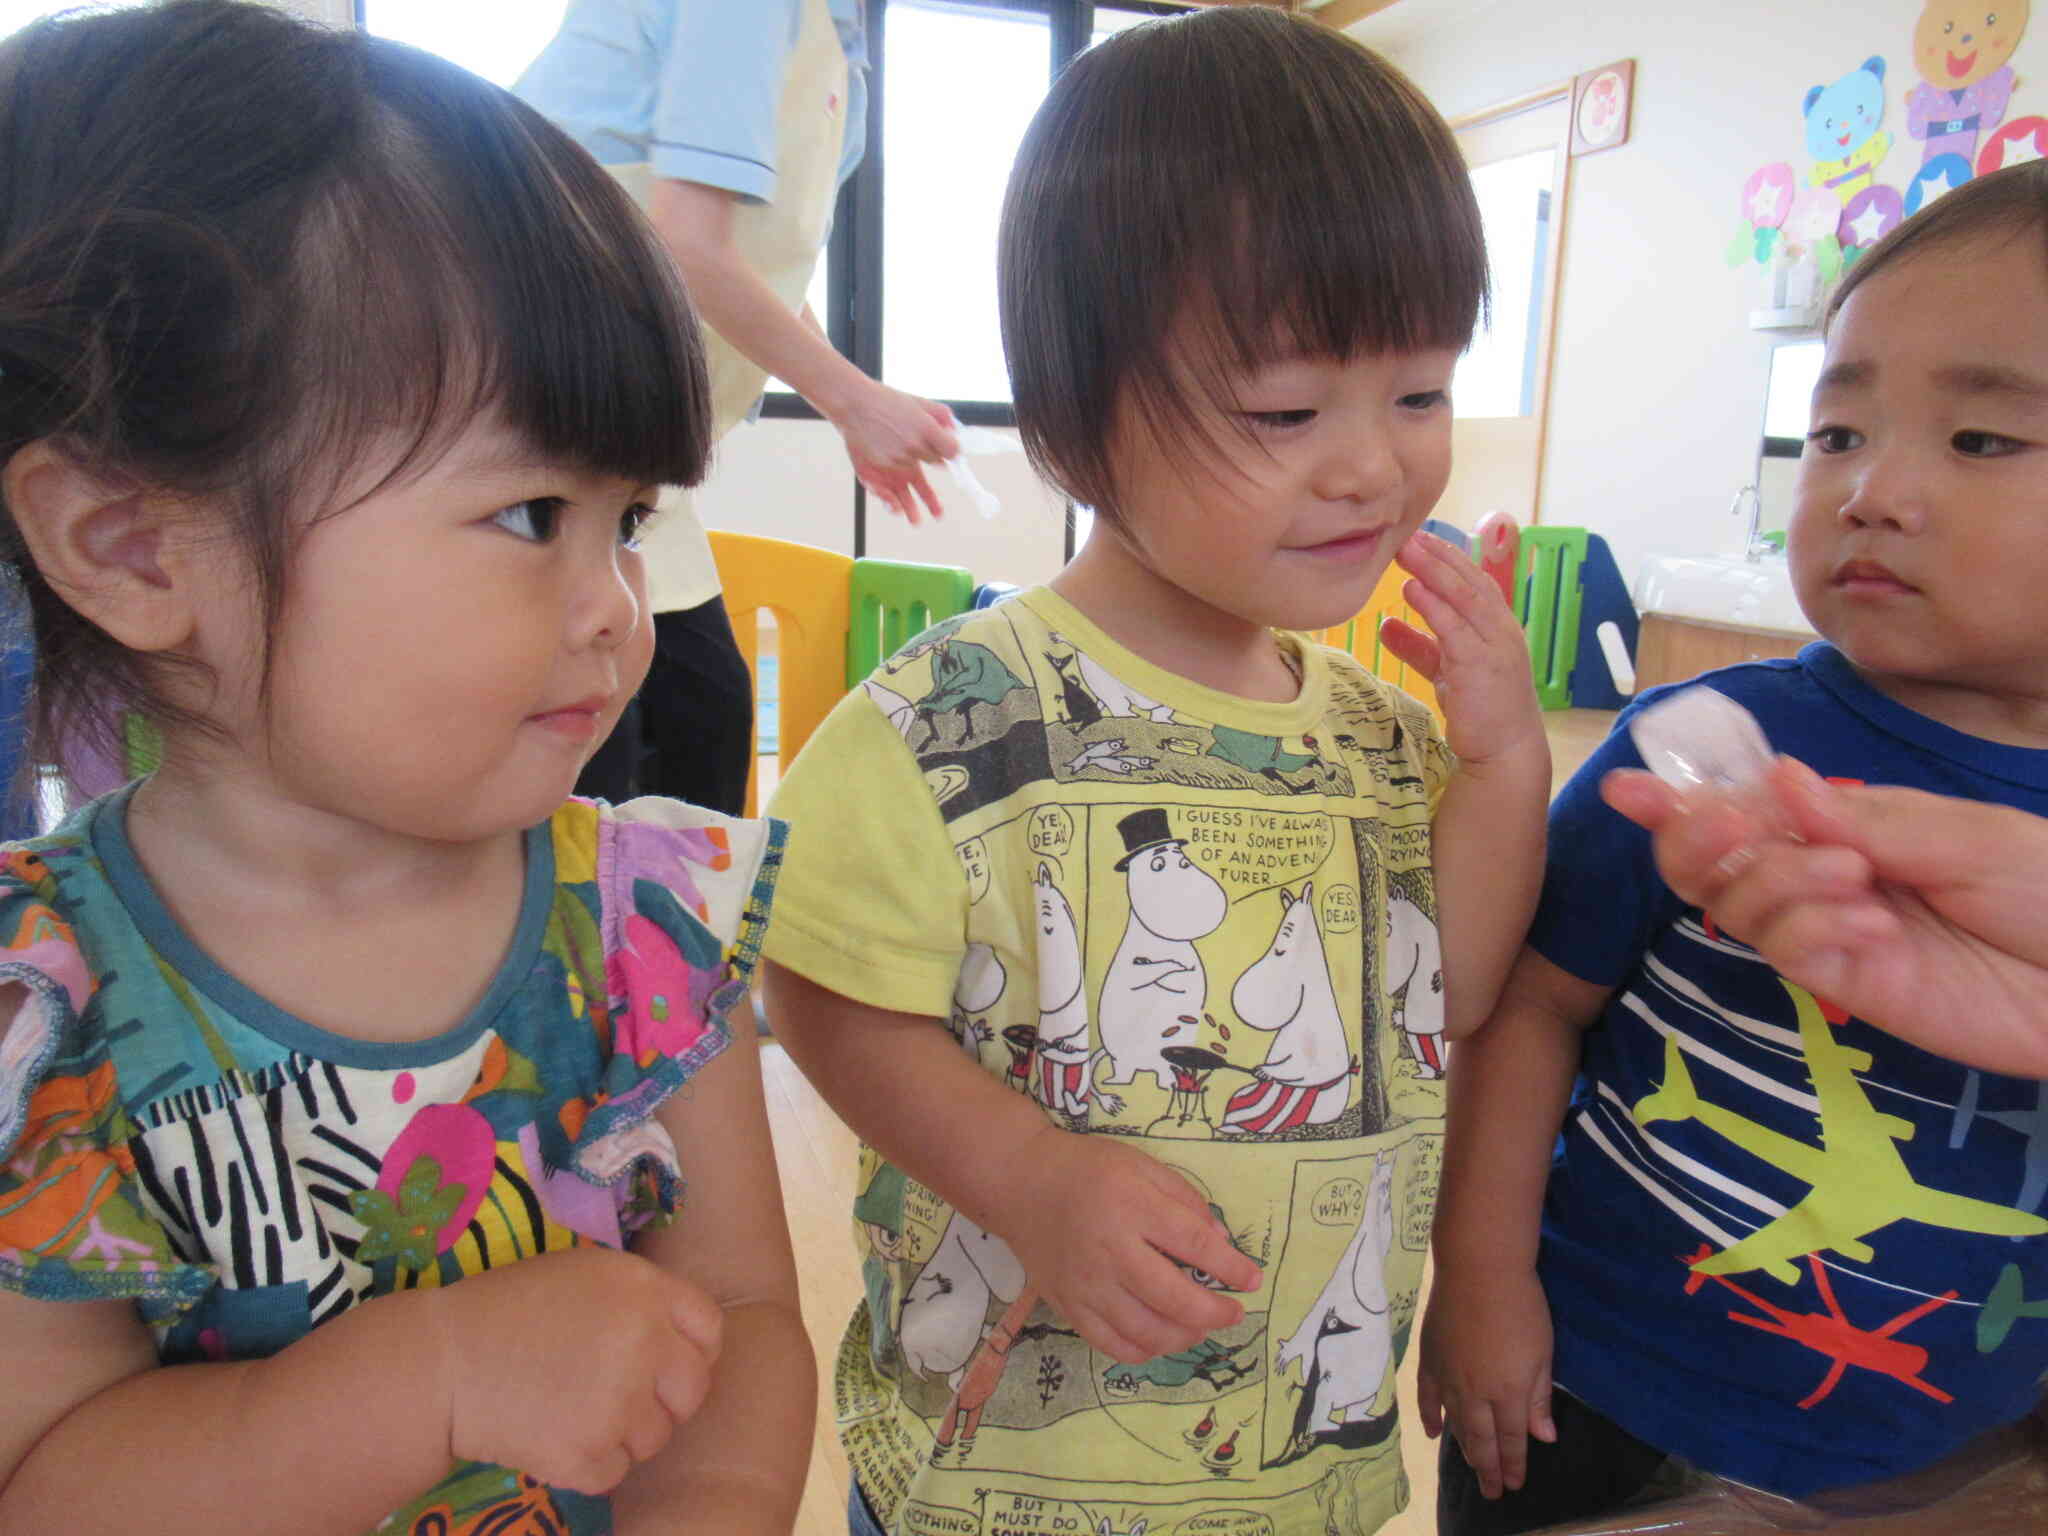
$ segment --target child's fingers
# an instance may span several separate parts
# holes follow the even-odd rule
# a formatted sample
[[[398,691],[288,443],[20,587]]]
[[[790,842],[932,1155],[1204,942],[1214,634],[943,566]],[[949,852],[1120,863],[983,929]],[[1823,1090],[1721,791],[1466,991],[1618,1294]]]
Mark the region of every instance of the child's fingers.
[[[1415,580],[1404,585],[1404,594],[1436,629],[1439,615],[1484,634],[1513,629],[1520,634],[1497,586],[1468,557],[1437,536],[1419,531],[1397,551],[1397,561]]]
[[[1508,1398],[1494,1406],[1494,1436],[1501,1488],[1511,1491],[1520,1489],[1526,1479],[1527,1463],[1527,1441],[1526,1402]]]
[[[1558,1436],[1552,1409],[1552,1382],[1548,1369],[1540,1373],[1532,1388],[1527,1415],[1528,1433],[1534,1438],[1550,1444],[1556,1443]]]
[[[1246,1292],[1258,1290],[1263,1276],[1258,1265],[1236,1248],[1204,1204],[1198,1210],[1182,1204],[1162,1206],[1141,1235],[1168,1257],[1196,1271],[1206,1273],[1227,1289]]]
[[[646,1462],[661,1452],[672,1437],[675,1426],[693,1414],[697,1405],[694,1401],[686,1412],[678,1412],[670,1403],[657,1377],[655,1397],[659,1400],[659,1410],[652,1401],[646,1403],[643,1410],[632,1414],[624,1425],[623,1449],[633,1463]]]
[[[1154,1305],[1141,1289],[1112,1286],[1097,1297],[1090,1310],[1107,1337],[1135,1353],[1117,1357],[1133,1364],[1186,1349],[1218,1327],[1229,1326],[1229,1319],[1213,1324],[1177,1319],[1171,1312]]]
[[[1498,1498],[1502,1491],[1498,1445],[1496,1441],[1491,1402],[1481,1399],[1466,1406],[1454,1418],[1453,1431],[1461,1453],[1480,1484],[1483,1496],[1489,1500]]]
[[[1647,830],[1654,832],[1682,812],[1679,792],[1645,769],[1614,769],[1602,777],[1599,787],[1600,797],[1609,807]]]
[[[677,1330],[710,1357],[715,1358],[721,1346],[724,1317],[724,1311],[709,1294],[699,1287],[686,1281],[676,1280],[671,1319]]]
[[[1434,683],[1441,669],[1441,649],[1434,635],[1415,627],[1396,617],[1390,615],[1382,619],[1378,635],[1382,644],[1400,660]]]
[[[654,1378],[654,1392],[667,1414],[667,1425],[681,1424],[695,1415],[710,1392],[715,1351],[707,1351],[689,1338],[678,1337],[665,1348]]]
[[[1417,1401],[1419,1418],[1427,1436],[1433,1439],[1440,1437],[1444,1425],[1443,1402],[1434,1373],[1425,1367],[1419,1367],[1417,1379]]]
[[[1133,1339],[1097,1308],[1078,1306],[1061,1310],[1061,1314],[1091,1347],[1123,1364],[1137,1365],[1154,1358],[1163,1351],[1150,1348]]]

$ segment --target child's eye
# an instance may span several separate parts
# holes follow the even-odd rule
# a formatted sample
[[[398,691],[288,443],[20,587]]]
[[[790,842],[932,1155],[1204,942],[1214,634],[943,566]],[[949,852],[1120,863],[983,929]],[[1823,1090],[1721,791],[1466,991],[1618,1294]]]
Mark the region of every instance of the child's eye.
[[[1302,426],[1314,420],[1318,413],[1312,408],[1271,411],[1253,411],[1245,413],[1248,419],[1258,426],[1271,429],[1284,429]]]
[[[1806,442],[1819,453],[1830,454],[1846,452],[1860,445],[1862,441],[1861,435],[1852,429],[1835,426],[1823,426],[1814,429],[1807,434]]]
[[[656,515],[656,509],[644,503],[634,503],[622,514],[620,522],[619,541],[622,547],[629,550],[638,550],[650,522]]]
[[[1399,403],[1404,409],[1412,411],[1432,411],[1448,403],[1449,399],[1449,390],[1437,389],[1409,394],[1400,397]]]
[[[493,513],[492,522],[517,537],[539,543],[549,542],[557,532],[564,503],[560,497],[539,497],[520,502]]]
[[[2001,457],[2018,451],[2023,445],[2015,439],[1991,432],[1979,430],[1964,430],[1954,433],[1951,440],[1954,450],[1966,457],[1980,458]]]

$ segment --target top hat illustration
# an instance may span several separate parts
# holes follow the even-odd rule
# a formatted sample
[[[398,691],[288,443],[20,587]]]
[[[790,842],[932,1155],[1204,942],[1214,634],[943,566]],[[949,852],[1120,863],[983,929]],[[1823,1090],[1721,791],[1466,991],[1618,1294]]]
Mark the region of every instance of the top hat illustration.
[[[1166,809],[1155,807],[1134,812],[1121,819],[1117,825],[1126,847],[1126,854],[1112,867],[1120,873],[1140,855],[1151,848],[1163,846],[1185,847],[1187,840],[1171,836]]]

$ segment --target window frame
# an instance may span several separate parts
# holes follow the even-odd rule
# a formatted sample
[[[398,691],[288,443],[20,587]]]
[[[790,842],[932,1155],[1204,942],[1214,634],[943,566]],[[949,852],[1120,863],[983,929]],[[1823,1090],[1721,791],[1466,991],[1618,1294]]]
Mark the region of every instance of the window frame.
[[[886,179],[884,120],[886,32],[890,0],[867,0],[867,132],[864,159],[839,194],[827,249],[827,312],[822,321],[831,344],[870,377],[886,380],[883,340],[885,293],[883,225]],[[1024,12],[1047,16],[1050,26],[1047,85],[1090,44],[1097,7],[1093,0],[947,0],[948,8],[968,12]],[[962,424],[1014,428],[1015,410],[1009,401],[943,399]],[[823,420],[822,414],[796,393],[785,389],[767,392],[760,407],[763,418]],[[1185,0],[1106,0],[1099,9],[1151,16],[1171,16],[1191,8]],[[853,551],[858,557],[866,548],[866,490],[854,480]],[[1069,514],[1066,555],[1072,555],[1073,525]]]
[[[885,302],[883,216],[886,185],[884,116],[886,32],[890,0],[865,0],[868,59],[865,154],[860,165],[839,192],[826,251],[827,304],[822,323],[831,345],[872,378],[884,379],[883,324]],[[1047,85],[1091,43],[1098,6],[1094,0],[943,0],[949,9],[965,12],[1021,12],[1046,16],[1050,24]],[[1009,401],[949,399],[943,401],[963,424],[1013,428],[1017,421]],[[766,392],[759,411],[763,418],[823,421],[823,415],[799,395],[785,388]],[[1104,0],[1101,10],[1151,17],[1175,15],[1212,0]],[[853,554],[866,551],[866,490],[855,477],[853,491]],[[365,0],[351,0],[356,28],[366,31]],[[1074,548],[1074,522],[1069,509],[1065,552],[1070,559]]]

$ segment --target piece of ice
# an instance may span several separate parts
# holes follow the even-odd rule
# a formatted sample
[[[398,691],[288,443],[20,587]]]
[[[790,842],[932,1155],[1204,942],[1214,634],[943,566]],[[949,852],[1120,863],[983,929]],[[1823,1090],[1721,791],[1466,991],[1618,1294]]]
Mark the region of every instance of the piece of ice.
[[[1748,711],[1724,695],[1703,685],[1682,690],[1641,711],[1630,723],[1630,734],[1646,767],[1663,781],[1682,791],[1705,787],[1740,791],[1762,780],[1772,764],[1773,754],[1761,727]]]
[[[984,518],[994,519],[1000,510],[999,499],[981,483],[968,466],[963,454],[944,461],[956,485],[971,501]]]

